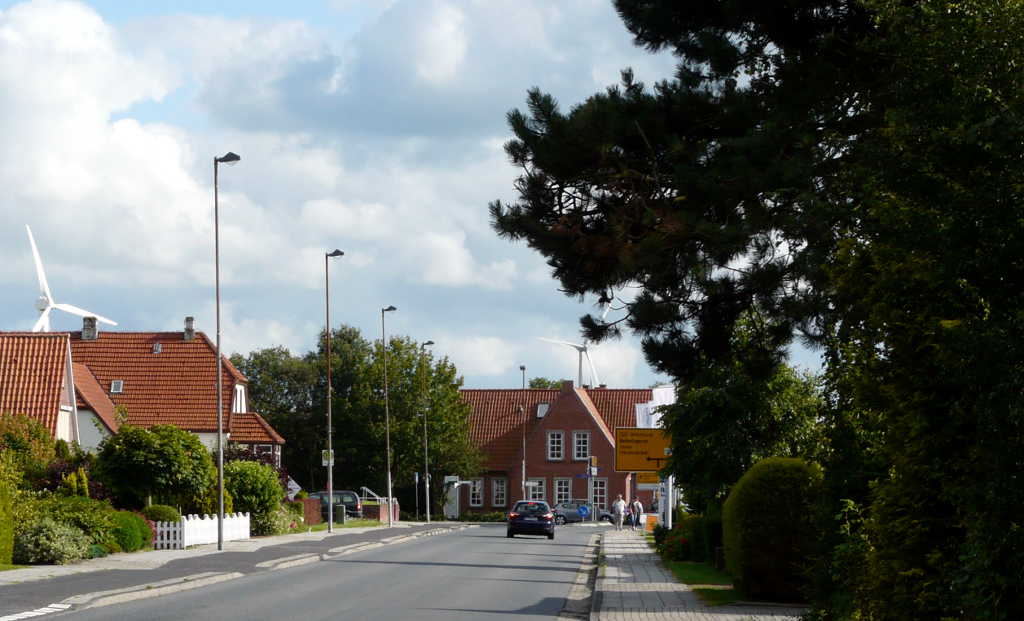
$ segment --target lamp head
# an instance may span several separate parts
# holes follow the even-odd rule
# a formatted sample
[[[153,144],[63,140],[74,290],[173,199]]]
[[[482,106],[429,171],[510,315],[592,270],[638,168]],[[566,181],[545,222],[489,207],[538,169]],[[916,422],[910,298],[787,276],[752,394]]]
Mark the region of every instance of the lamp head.
[[[382,312],[388,312],[395,311],[397,310],[396,306],[390,305],[387,307],[382,309]]]
[[[344,252],[338,249],[335,249],[335,250],[331,252],[326,254],[327,257],[339,257],[344,255]]]
[[[519,369],[521,370],[519,371],[524,371],[526,370],[526,366],[524,365],[520,365]]]
[[[432,340],[428,340],[421,345],[421,347],[425,347],[434,345],[435,344]]]
[[[219,164],[228,164],[228,165],[236,163],[241,160],[240,156],[232,152],[228,152],[223,156],[215,158],[215,162]]]

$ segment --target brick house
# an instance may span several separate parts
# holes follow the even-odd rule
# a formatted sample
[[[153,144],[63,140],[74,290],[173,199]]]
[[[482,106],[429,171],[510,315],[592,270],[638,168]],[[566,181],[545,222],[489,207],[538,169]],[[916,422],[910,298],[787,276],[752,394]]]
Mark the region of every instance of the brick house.
[[[536,389],[460,390],[461,396],[471,406],[470,423],[471,440],[484,453],[486,461],[482,476],[458,487],[458,512],[507,511],[520,498],[544,500],[553,505],[571,499],[587,499],[606,511],[619,493],[627,501],[635,495],[648,507],[652,499],[652,491],[636,491],[631,473],[614,472],[614,431],[616,427],[637,427],[637,407],[652,401],[652,389],[576,388],[571,381],[565,381],[560,389]],[[591,457],[596,457],[598,474],[588,478],[587,470]],[[529,486],[523,486],[522,468],[525,443],[526,480],[534,483]]]
[[[119,428],[115,407],[124,406],[127,423],[145,428],[157,424],[172,424],[197,435],[207,448],[215,449],[217,432],[216,347],[204,334],[193,329],[191,318],[187,318],[183,332],[100,332],[87,317],[82,331],[66,333],[0,333],[0,412],[26,413],[47,425],[56,437],[76,442],[88,451]],[[247,410],[247,380],[225,356],[222,363],[223,428],[228,444],[239,445],[259,455],[269,454],[278,465],[284,440],[259,414]],[[58,381],[57,364],[67,365],[67,380]],[[50,413],[60,398],[60,413]],[[19,401],[8,395],[30,395]]]

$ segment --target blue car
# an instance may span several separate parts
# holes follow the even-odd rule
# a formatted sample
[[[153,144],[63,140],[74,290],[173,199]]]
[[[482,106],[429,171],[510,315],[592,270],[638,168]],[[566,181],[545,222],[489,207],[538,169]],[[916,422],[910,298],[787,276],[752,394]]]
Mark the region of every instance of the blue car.
[[[508,515],[507,524],[507,537],[512,538],[517,534],[545,535],[549,539],[554,539],[555,517],[549,505],[542,501],[518,501]]]

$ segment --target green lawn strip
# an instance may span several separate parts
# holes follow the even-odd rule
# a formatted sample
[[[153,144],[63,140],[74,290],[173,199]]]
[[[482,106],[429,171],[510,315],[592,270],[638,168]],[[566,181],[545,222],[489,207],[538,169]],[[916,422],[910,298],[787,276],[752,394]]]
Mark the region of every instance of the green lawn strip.
[[[0,564],[0,571],[12,570],[17,569],[25,568],[26,566],[22,565],[8,564]]]
[[[711,586],[701,587],[694,586],[692,590],[706,605],[713,606],[731,604],[741,600],[736,590],[730,587],[723,588]]]
[[[705,563],[686,561],[663,561],[681,583],[692,585],[718,585],[733,586],[733,581],[729,575]]]
[[[349,519],[343,524],[339,522],[335,522],[334,527],[337,528],[376,527],[382,526],[382,523],[377,520],[369,519]],[[300,525],[290,531],[293,533],[304,533],[308,531],[318,532],[327,530],[327,522],[322,522],[313,526]]]

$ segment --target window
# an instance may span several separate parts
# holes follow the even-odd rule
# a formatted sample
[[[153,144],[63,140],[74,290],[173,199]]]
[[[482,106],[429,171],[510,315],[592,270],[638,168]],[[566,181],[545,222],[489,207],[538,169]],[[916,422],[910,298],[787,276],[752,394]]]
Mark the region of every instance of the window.
[[[507,503],[507,480],[502,478],[501,479],[492,479],[492,506],[499,507],[504,507]]]
[[[234,397],[232,405],[232,413],[247,413],[246,394],[245,386],[237,383],[234,388]]]
[[[599,509],[607,510],[607,478],[591,478],[591,491],[594,505]]]
[[[545,483],[545,479],[541,478],[532,478],[527,480],[533,484],[527,486],[527,500],[536,501],[544,501],[546,496]]]
[[[479,507],[483,505],[483,479],[475,479],[470,481],[469,492],[469,505],[472,507]]]
[[[253,452],[259,457],[266,455],[274,456],[274,446],[269,444],[256,444],[258,445],[253,445],[255,450]]]
[[[548,442],[547,460],[563,460],[564,452],[564,435],[562,431],[549,431],[547,435]]]
[[[586,431],[577,431],[573,433],[574,443],[574,460],[587,460],[590,456],[590,432]]]
[[[572,480],[568,478],[558,478],[554,480],[555,490],[555,504],[567,503],[571,501],[571,486]]]
[[[111,385],[110,391],[112,394],[123,393],[123,380],[112,380]]]

